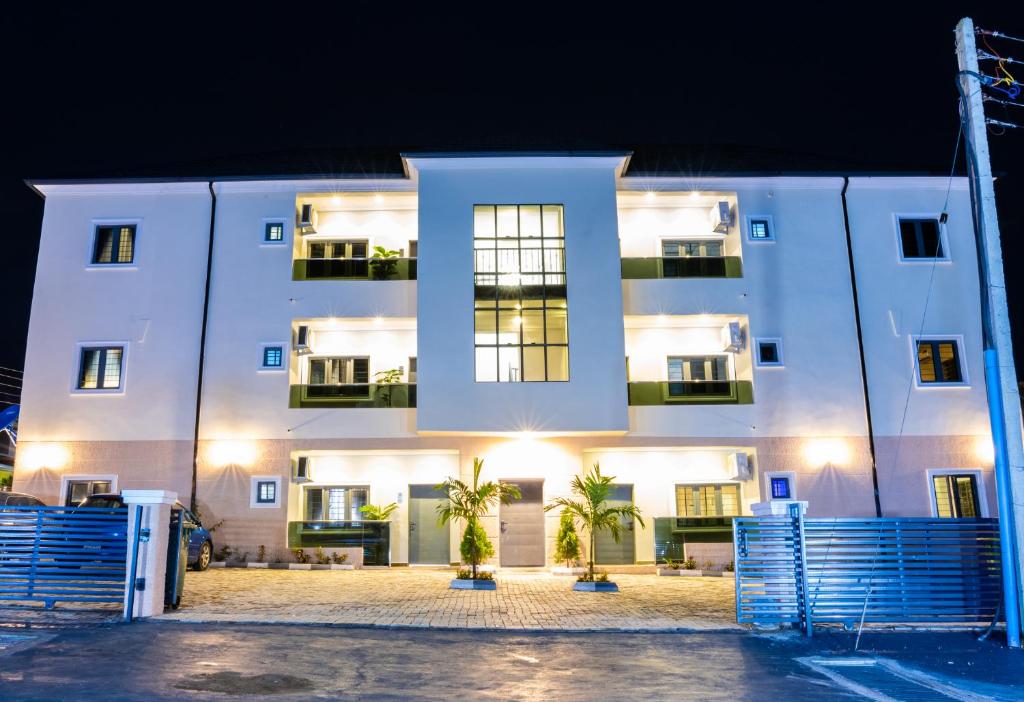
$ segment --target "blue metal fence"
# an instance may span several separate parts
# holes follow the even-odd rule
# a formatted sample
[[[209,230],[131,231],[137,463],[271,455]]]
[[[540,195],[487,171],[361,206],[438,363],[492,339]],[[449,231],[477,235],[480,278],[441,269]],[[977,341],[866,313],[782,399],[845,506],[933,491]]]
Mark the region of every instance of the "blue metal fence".
[[[128,509],[65,507],[0,507],[0,601],[42,601],[49,609],[59,602],[122,603],[125,595],[128,518]]]
[[[868,518],[805,518],[798,517],[736,518],[734,527],[737,620],[742,623],[769,624],[795,624],[810,633],[815,623],[839,623],[850,626],[860,623],[989,623],[996,617],[1001,589],[998,521],[994,519]]]

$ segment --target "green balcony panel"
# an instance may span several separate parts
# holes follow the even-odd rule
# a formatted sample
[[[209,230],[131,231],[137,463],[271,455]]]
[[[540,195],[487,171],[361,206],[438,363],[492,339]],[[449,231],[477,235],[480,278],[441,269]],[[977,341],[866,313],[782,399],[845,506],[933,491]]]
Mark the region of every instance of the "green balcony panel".
[[[385,384],[364,384],[320,385],[291,385],[290,390],[289,408],[416,408],[416,385],[399,383]]]
[[[739,381],[692,381],[680,382],[658,381],[628,382],[628,397],[630,406],[712,404],[753,404],[752,382],[741,380]]]
[[[288,523],[288,545],[289,549],[342,548],[362,548],[364,565],[390,566],[390,522],[386,521],[357,520],[345,521],[338,521],[305,521]]]
[[[653,279],[700,278],[742,278],[742,259],[736,255],[725,257],[670,257],[622,258],[621,263],[622,279]]]
[[[680,562],[684,557],[684,548],[686,543],[731,543],[733,539],[733,521],[736,517],[728,516],[712,516],[710,517],[655,517],[654,522],[655,548],[655,558],[657,562],[662,563],[669,559]]]
[[[371,259],[298,259],[293,262],[293,280],[299,281],[308,280],[340,280],[361,281],[416,280],[417,272],[417,258]]]

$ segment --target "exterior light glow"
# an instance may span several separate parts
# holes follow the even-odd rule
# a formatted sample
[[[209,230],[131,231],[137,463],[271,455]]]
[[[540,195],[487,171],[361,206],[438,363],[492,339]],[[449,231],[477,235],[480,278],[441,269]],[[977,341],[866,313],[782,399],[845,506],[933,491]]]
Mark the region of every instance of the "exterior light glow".
[[[645,201],[651,202],[655,200],[658,194],[654,191],[646,191],[645,194]]]
[[[255,463],[257,452],[255,444],[248,441],[226,440],[213,442],[209,450],[209,458],[212,464],[218,467],[234,466],[247,467]]]
[[[43,468],[57,469],[66,465],[70,458],[68,450],[63,445],[52,443],[31,444],[19,450],[19,466],[31,470],[37,470]]]
[[[379,205],[383,204],[384,200],[384,196],[380,194],[376,194],[373,199],[374,203],[378,205]]]
[[[695,190],[690,192],[690,196],[692,199],[696,199],[700,197],[700,191]]]
[[[806,443],[803,450],[805,458],[810,465],[816,467],[834,467],[848,464],[850,459],[850,453],[848,445],[844,441],[837,439],[815,439]]]
[[[338,195],[334,195],[331,199],[331,203],[332,205],[337,206],[341,204],[341,197]]]
[[[374,324],[376,325],[380,325],[382,324],[384,320],[383,316],[379,315],[378,315],[374,317]]]
[[[975,455],[978,460],[985,465],[994,465],[995,455],[993,441],[989,438],[984,438],[978,440],[975,446]]]

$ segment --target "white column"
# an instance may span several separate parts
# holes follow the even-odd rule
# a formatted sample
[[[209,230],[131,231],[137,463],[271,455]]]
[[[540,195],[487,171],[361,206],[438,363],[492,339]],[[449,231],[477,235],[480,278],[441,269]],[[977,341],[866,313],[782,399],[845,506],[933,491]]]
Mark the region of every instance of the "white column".
[[[164,599],[166,566],[171,508],[177,501],[177,493],[163,490],[122,490],[122,496],[129,509],[127,576],[125,598],[125,616],[131,615],[135,618],[151,617],[164,612]],[[128,589],[131,585],[132,549],[135,539],[135,509],[137,505],[142,506],[142,518],[138,526],[144,536],[148,530],[148,541],[142,542],[140,538],[138,556],[135,561],[136,583],[144,580],[144,589],[134,591],[133,611],[129,613],[128,608],[129,594]]]

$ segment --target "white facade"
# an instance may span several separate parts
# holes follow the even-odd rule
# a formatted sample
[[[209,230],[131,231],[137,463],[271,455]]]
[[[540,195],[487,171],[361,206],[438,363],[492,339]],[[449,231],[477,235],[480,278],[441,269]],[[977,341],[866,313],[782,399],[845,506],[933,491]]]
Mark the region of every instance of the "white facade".
[[[631,178],[624,154],[586,156],[414,156],[407,159],[408,176],[389,179],[217,180],[189,183],[35,184],[47,198],[26,363],[16,488],[62,504],[71,481],[113,475],[117,489],[153,487],[191,493],[194,437],[198,435],[195,490],[204,517],[224,522],[217,537],[235,547],[285,549],[303,522],[350,520],[359,503],[398,504],[390,528],[389,563],[413,563],[422,525],[411,496],[451,475],[469,476],[474,456],[484,459],[487,480],[543,481],[543,501],[567,493],[571,477],[599,462],[649,518],[623,557],[642,564],[657,560],[654,518],[748,514],[752,503],[772,499],[772,478],[788,479],[789,499],[807,500],[809,515],[875,515],[873,463],[884,514],[925,515],[943,510],[934,490],[943,475],[972,475],[980,514],[994,515],[994,491],[981,358],[977,271],[966,184],[953,179],[939,260],[909,260],[901,254],[900,219],[939,219],[948,179],[899,177]],[[568,380],[546,382],[478,382],[476,370],[474,206],[561,206],[564,243],[564,294],[568,342]],[[956,383],[920,382],[917,340],[956,343],[961,374]],[[83,347],[123,347],[118,389],[81,388]],[[134,259],[127,264],[93,265],[98,226],[135,225]],[[502,542],[524,517],[498,509],[485,523],[503,561]],[[536,536],[551,554],[558,515],[538,513]],[[379,276],[371,257],[376,246],[398,253],[391,273]],[[255,485],[270,479],[280,492],[272,503],[258,504]],[[863,377],[851,269],[855,272],[867,380]],[[207,317],[198,426],[196,405],[205,300]],[[724,202],[731,224],[717,228],[708,213]],[[316,207],[316,226],[302,226],[303,204]],[[458,533],[445,533],[451,560],[457,560]],[[778,358],[761,359],[759,342],[771,342]],[[844,184],[852,247],[852,268],[843,208]],[[213,232],[208,300],[205,272]],[[527,324],[521,314],[505,338]],[[300,458],[307,475],[295,480]]]

